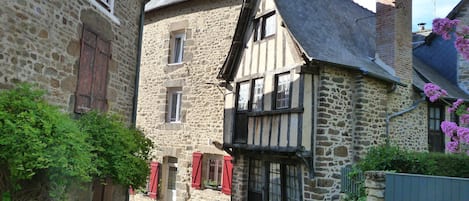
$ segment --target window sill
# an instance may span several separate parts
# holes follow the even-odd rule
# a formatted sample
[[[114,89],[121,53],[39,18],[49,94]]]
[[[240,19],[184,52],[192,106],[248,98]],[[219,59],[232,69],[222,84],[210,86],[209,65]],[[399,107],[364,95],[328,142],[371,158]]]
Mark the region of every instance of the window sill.
[[[183,128],[183,126],[182,122],[167,122],[164,124],[164,128],[168,130],[179,130]]]
[[[304,112],[304,108],[288,108],[284,109],[280,109],[269,111],[264,111],[248,112],[244,112],[247,113],[247,116],[252,117],[259,116],[263,116],[276,115],[281,114],[298,113],[302,113]]]
[[[94,0],[89,0],[92,5],[94,6],[104,14],[112,20],[110,21],[112,21],[118,25],[120,25],[120,21],[114,14],[110,12],[106,9],[100,4]]]
[[[178,63],[168,63],[167,66],[170,67],[179,67],[184,65],[184,62],[180,62]]]

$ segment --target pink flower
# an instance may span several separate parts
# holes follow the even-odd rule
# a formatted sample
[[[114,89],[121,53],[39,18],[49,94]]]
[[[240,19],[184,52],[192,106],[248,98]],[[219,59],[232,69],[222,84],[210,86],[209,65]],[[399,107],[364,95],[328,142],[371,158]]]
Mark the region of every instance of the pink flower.
[[[464,59],[469,60],[469,40],[463,35],[458,35],[454,43],[456,50],[462,55]]]
[[[447,150],[452,153],[456,153],[458,149],[459,143],[458,141],[450,141],[452,142],[448,142],[446,145],[446,150]]]
[[[448,121],[443,121],[441,124],[441,128],[443,132],[444,134],[445,132],[445,135],[449,137],[453,137],[455,131],[456,132],[458,128],[458,127],[456,123]]]
[[[463,124],[469,124],[469,114],[464,114],[460,116],[460,123]]]
[[[460,140],[466,143],[469,143],[469,130],[468,128],[460,127],[457,130],[457,135],[458,135]]]
[[[440,98],[440,97],[448,95],[446,91],[442,89],[438,86],[432,83],[426,83],[424,86],[424,92],[431,102],[434,102]]]
[[[447,40],[451,38],[451,36],[450,34],[455,31],[455,27],[457,26],[460,21],[458,20],[450,20],[446,18],[435,18],[433,21],[433,32],[439,35],[442,35],[442,38],[446,40]]]
[[[452,107],[448,108],[448,112],[451,113],[456,111],[457,109],[464,101],[463,99],[458,99],[454,102],[453,103]]]

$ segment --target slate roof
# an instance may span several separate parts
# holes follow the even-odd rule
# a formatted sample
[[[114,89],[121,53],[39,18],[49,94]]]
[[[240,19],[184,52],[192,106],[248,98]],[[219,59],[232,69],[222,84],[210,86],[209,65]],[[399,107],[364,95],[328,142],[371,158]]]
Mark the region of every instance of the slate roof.
[[[449,99],[454,99],[461,98],[469,101],[469,95],[467,94],[456,85],[450,82],[434,69],[426,64],[414,55],[413,60],[414,73],[413,76],[413,85],[422,91],[423,91],[423,87],[425,83],[432,83],[436,84],[447,91]]]
[[[150,0],[145,6],[145,12],[152,11],[150,10],[158,9],[164,7],[181,2],[186,1],[188,0]]]
[[[375,63],[373,58],[375,54],[375,14],[368,10],[349,0],[275,0],[279,14],[283,19],[286,27],[309,60],[337,64],[342,67],[360,71],[364,74],[390,82],[399,83],[399,78],[392,75]],[[225,66],[231,63],[226,61],[218,77],[230,80],[235,75],[227,76],[229,68],[238,68],[236,64],[235,67]],[[227,59],[234,59],[229,55]]]
[[[469,101],[469,95],[458,87],[457,78],[457,52],[454,46],[454,41],[455,37],[453,36],[451,40],[443,40],[441,36],[432,33],[425,38],[425,43],[418,46],[413,49],[413,66],[415,71],[413,83],[419,89],[423,90],[423,84],[431,82],[436,84],[448,91],[449,97],[454,99],[459,97]],[[465,3],[469,2],[469,0],[461,0],[446,17],[453,20]]]

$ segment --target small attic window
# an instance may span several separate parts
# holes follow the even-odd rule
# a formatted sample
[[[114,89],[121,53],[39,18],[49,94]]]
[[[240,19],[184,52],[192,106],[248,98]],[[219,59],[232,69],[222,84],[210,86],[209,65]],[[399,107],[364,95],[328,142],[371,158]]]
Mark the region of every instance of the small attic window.
[[[275,35],[276,31],[276,18],[275,11],[272,11],[254,20],[254,29],[255,27],[254,34],[254,41],[262,40],[270,36]]]

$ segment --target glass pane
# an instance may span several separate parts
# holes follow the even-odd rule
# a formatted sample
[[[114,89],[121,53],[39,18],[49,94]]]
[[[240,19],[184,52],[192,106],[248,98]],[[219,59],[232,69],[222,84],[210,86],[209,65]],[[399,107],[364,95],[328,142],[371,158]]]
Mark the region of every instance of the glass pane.
[[[262,110],[263,102],[263,79],[258,79],[254,81],[254,87],[253,102],[252,107],[254,111],[260,111]]]
[[[175,190],[176,188],[176,182],[177,168],[175,167],[169,167],[168,178],[168,184],[167,188],[171,190]]]
[[[435,130],[435,120],[431,119],[430,118],[429,123],[430,128],[428,129],[432,130]]]
[[[276,32],[276,14],[269,16],[265,18],[265,32],[264,36],[267,37],[275,34]]]
[[[286,186],[287,194],[287,200],[290,201],[295,201],[300,199],[300,189],[299,185],[297,168],[295,166],[287,165],[286,168],[286,177],[287,182]]]
[[[269,175],[269,200],[272,201],[281,201],[281,189],[280,164],[276,163],[272,163],[270,164]]]
[[[261,171],[262,165],[261,161],[257,160],[252,160],[250,161],[249,178],[249,191],[261,193],[262,191],[263,182],[262,181],[262,173]]]
[[[177,121],[177,114],[178,98],[178,94],[173,92],[172,91],[171,98],[171,108],[170,112],[171,110],[170,120],[173,121]]]
[[[238,111],[248,110],[248,106],[250,90],[249,87],[249,82],[239,83],[238,101]]]
[[[439,120],[440,118],[440,108],[435,108],[435,119]]]
[[[288,108],[290,100],[289,101],[290,95],[289,89],[290,91],[290,74],[286,74],[278,76],[277,83],[276,102],[276,107],[277,109]]]

